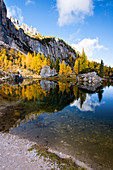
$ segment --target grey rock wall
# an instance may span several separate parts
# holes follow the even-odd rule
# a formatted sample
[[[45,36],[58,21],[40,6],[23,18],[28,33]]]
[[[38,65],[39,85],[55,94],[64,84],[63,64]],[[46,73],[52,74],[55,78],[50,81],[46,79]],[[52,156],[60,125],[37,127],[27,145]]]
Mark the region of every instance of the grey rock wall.
[[[42,40],[34,39],[25,34],[23,29],[19,29],[19,32],[11,21],[11,20],[7,18],[7,10],[3,0],[0,0],[0,40],[7,44],[8,44],[12,47],[14,47],[14,46],[20,50],[26,53],[29,51],[31,52],[35,51],[37,53],[42,53],[47,57],[49,53],[50,58],[54,58],[52,59],[56,60],[56,57],[59,57],[60,61],[65,60],[66,64],[70,63],[69,62],[69,58],[71,55],[73,59],[72,66],[74,65],[74,62],[76,58],[76,54],[75,50],[74,50],[64,42],[62,40],[54,38],[46,38]]]

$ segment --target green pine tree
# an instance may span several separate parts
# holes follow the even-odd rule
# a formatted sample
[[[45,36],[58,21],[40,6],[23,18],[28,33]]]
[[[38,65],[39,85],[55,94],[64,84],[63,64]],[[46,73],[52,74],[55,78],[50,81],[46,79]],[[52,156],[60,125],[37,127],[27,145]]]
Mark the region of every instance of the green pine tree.
[[[60,62],[58,57],[57,56],[55,67],[56,71],[59,72],[59,66],[60,68],[59,64]]]
[[[101,60],[100,69],[100,76],[103,77],[104,75],[104,64],[103,60]]]

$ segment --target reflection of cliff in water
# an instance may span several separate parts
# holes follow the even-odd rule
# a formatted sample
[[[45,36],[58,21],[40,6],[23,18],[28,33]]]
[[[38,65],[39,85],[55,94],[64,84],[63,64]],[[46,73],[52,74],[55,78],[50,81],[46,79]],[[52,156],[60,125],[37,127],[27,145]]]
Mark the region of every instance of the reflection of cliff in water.
[[[80,90],[77,85],[72,85],[69,83],[57,82],[41,80],[33,84],[25,85],[24,84],[11,86],[12,85],[5,84],[1,85],[0,88],[0,131],[8,131],[9,129],[10,128],[14,126],[18,126],[21,120],[25,121],[26,122],[30,120],[31,119],[35,119],[36,117],[42,113],[51,113],[60,111],[74,101],[78,101],[77,105],[79,104],[81,109],[85,101],[87,96],[87,91]],[[99,99],[100,102],[102,98],[103,89],[98,89],[97,91]]]

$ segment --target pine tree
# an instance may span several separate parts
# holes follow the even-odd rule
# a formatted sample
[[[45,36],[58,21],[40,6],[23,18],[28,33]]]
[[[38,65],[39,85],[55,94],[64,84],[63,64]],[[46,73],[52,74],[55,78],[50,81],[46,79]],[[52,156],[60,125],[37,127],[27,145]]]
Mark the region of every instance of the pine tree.
[[[100,76],[103,77],[104,75],[104,65],[103,60],[101,60],[100,69]]]
[[[22,59],[22,63],[23,69],[25,66],[25,58],[26,58],[24,53],[23,52]]]
[[[59,66],[60,68],[59,64],[60,62],[58,57],[57,56],[55,67],[56,71],[59,72]]]
[[[45,57],[42,63],[42,67],[46,66],[48,62],[47,63],[47,58]]]
[[[54,66],[54,62],[53,57],[50,61],[50,67],[52,70]]]
[[[64,59],[62,63],[60,61],[60,65],[59,74],[62,75],[60,74],[65,74],[66,72],[66,66],[64,62]]]
[[[90,69],[94,69],[94,62],[92,61],[90,62],[89,63],[89,67]]]
[[[81,71],[87,68],[88,66],[88,62],[87,57],[85,53],[84,49],[83,49],[81,57],[81,64],[80,68],[81,66]]]
[[[31,69],[32,61],[32,55],[28,52],[27,56],[26,57],[26,67],[27,69]]]
[[[70,76],[72,72],[71,67],[70,68],[69,63],[66,68],[66,72],[68,76]]]
[[[22,64],[22,56],[20,50],[18,53],[18,60],[19,68]]]
[[[69,57],[69,62],[72,63],[72,56]]]
[[[80,70],[81,72],[80,67],[80,59],[79,58],[75,61],[74,68],[74,72],[75,74],[79,74]]]
[[[6,71],[8,67],[8,62],[7,57],[6,55],[4,61],[4,67]]]

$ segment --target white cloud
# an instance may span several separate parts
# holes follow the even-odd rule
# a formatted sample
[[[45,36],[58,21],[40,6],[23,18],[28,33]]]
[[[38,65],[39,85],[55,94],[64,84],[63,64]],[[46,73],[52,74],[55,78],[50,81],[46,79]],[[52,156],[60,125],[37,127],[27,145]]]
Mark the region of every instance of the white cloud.
[[[20,24],[23,22],[23,18],[21,9],[16,6],[10,6],[12,7],[8,7],[7,10],[7,16],[10,17],[11,16],[17,19],[18,19]]]
[[[82,52],[83,47],[85,51],[85,52],[88,57],[88,59],[91,59],[92,58],[95,51],[98,51],[103,49],[106,50],[108,49],[106,48],[102,45],[99,44],[99,38],[92,39],[88,38],[86,38],[76,44],[72,44],[72,46],[75,50],[80,52],[81,54]]]
[[[25,4],[27,5],[30,4],[34,4],[34,1],[31,0],[27,0]]]
[[[79,22],[84,21],[85,17],[88,15],[93,15],[93,8],[94,8],[93,4],[93,0],[57,0],[57,7],[59,14],[58,24],[61,26],[70,24],[74,22]]]
[[[80,106],[80,99],[78,100],[76,100],[69,106],[74,107],[75,106],[76,107],[81,111],[90,111],[94,112],[96,107],[101,105],[102,104],[106,103],[104,102],[100,103],[96,100],[92,100],[94,99],[92,98],[88,95],[87,95],[86,99],[82,106],[82,109]]]

